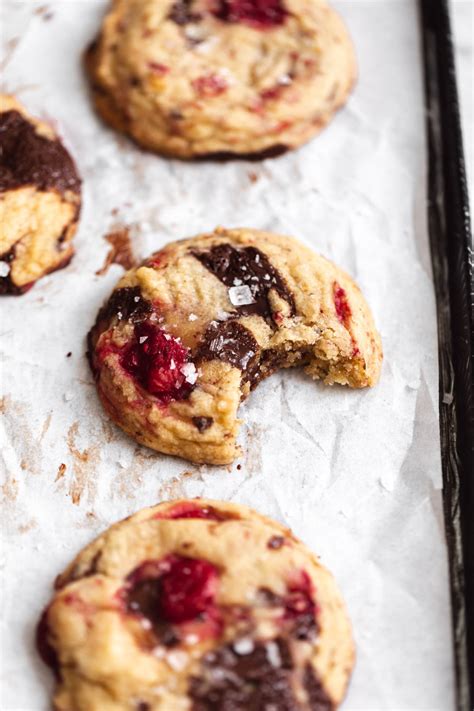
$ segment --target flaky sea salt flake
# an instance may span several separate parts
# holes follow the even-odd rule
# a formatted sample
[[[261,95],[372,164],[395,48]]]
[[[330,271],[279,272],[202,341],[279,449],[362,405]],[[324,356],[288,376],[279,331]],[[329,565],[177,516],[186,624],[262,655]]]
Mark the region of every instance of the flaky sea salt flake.
[[[254,303],[254,299],[250,287],[246,285],[240,286],[234,286],[229,288],[228,292],[231,303],[235,306],[241,306],[248,305]]]

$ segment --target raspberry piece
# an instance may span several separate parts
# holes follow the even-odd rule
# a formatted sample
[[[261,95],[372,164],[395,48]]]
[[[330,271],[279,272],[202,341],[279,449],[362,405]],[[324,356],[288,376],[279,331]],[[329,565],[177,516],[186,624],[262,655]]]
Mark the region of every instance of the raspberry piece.
[[[289,592],[285,597],[283,601],[285,610],[284,614],[284,618],[292,623],[293,633],[297,639],[307,640],[313,638],[317,635],[318,629],[316,618],[317,610],[317,606],[313,598],[313,585],[308,575],[305,571],[301,571],[297,578],[292,581],[288,587]]]
[[[155,629],[162,623],[181,624],[203,616],[215,617],[217,613],[214,603],[218,582],[218,571],[209,561],[171,555],[159,561],[146,561],[129,575],[124,594],[128,611],[143,615],[151,621]]]
[[[153,518],[162,519],[205,519],[217,521],[223,521],[231,517],[218,511],[210,506],[201,507],[189,502],[185,502],[183,503],[178,503],[166,512],[156,514]]]
[[[180,623],[189,621],[206,612],[213,604],[214,598],[217,591],[218,575],[216,568],[210,563],[206,561],[179,557],[173,564],[169,572],[162,577],[161,609],[164,617],[172,623]]]
[[[196,92],[201,96],[210,97],[216,96],[226,91],[228,87],[226,80],[221,76],[214,74],[210,74],[199,77],[192,81],[192,84]]]
[[[164,404],[188,397],[193,389],[195,381],[195,368],[189,361],[189,351],[173,337],[160,328],[149,322],[135,324],[133,341],[123,350],[120,360],[122,367],[133,377],[149,392],[154,395]]]
[[[281,0],[218,0],[213,12],[215,16],[222,20],[227,22],[244,23],[256,29],[266,29],[283,24],[288,14]]]
[[[333,289],[333,294],[336,313],[341,323],[346,327],[350,321],[352,314],[350,306],[348,302],[347,295],[344,289],[336,282],[334,282]]]
[[[148,61],[148,68],[154,73],[158,75],[162,76],[166,74],[170,71],[170,67],[164,64],[152,61]]]

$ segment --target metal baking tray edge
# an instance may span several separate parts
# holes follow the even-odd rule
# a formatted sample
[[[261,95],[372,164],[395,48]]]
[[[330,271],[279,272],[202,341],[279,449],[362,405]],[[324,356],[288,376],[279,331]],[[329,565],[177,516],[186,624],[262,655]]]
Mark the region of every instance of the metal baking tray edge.
[[[426,135],[428,154],[428,226],[437,309],[439,369],[439,402],[444,514],[449,559],[456,682],[456,700],[458,711],[472,711],[474,704],[474,283],[473,252],[468,193],[466,179],[452,35],[448,0],[419,0],[425,85],[426,121]]]

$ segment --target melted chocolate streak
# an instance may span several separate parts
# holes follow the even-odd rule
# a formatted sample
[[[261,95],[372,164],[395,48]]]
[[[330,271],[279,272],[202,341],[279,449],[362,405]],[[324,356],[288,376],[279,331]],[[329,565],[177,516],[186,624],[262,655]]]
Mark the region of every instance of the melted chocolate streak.
[[[5,191],[32,184],[40,190],[56,189],[59,193],[63,193],[68,190],[79,193],[81,184],[74,162],[59,140],[51,140],[40,135],[36,131],[34,125],[27,120],[17,111],[8,111],[0,114],[0,136],[1,140],[0,161],[0,191]]]
[[[295,314],[295,305],[294,300],[283,279],[271,264],[266,256],[254,247],[248,247],[241,249],[237,249],[228,244],[220,244],[205,252],[193,252],[194,256],[213,274],[228,287],[244,285],[249,287],[254,301],[250,304],[237,307],[240,315],[259,315],[266,319],[271,321],[272,313],[268,298],[269,289],[275,290],[283,300],[290,305],[291,314]]]
[[[304,707],[295,697],[291,681],[293,664],[287,643],[282,637],[274,641],[278,648],[279,666],[272,664],[265,644],[256,642],[251,654],[239,655],[231,645],[226,645],[204,657],[201,676],[191,678],[188,692],[192,702],[192,711],[259,711],[270,708],[280,711],[300,711]],[[303,682],[308,696],[308,702],[305,706],[313,711],[333,711],[334,707],[309,663],[304,670]]]

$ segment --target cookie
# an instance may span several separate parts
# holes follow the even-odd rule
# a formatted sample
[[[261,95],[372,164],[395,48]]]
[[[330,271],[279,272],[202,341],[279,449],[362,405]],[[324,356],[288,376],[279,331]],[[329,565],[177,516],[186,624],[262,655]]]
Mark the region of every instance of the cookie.
[[[0,294],[22,294],[31,288],[36,281],[46,274],[65,267],[70,261],[74,252],[72,241],[79,217],[81,201],[81,183],[73,160],[51,127],[47,124],[29,116],[23,107],[12,96],[0,95],[0,136],[1,140],[0,163]]]
[[[56,674],[55,711],[257,711],[334,711],[344,697],[354,658],[350,624],[332,576],[288,529],[242,505],[196,499],[167,502],[141,511],[110,528],[83,550],[57,581],[55,593],[37,628],[38,651]]]
[[[192,461],[222,464],[233,461],[241,452],[236,442],[239,425],[237,414],[239,404],[260,381],[278,369],[301,365],[312,378],[359,388],[374,385],[379,377],[382,357],[380,340],[368,307],[355,283],[344,272],[294,239],[255,230],[218,228],[215,232],[169,244],[140,265],[126,273],[99,314],[89,336],[89,357],[102,403],[113,420],[139,442],[161,452],[178,455]]]
[[[127,134],[144,147],[162,154],[186,159],[218,155],[254,157],[274,155],[303,144],[324,127],[346,100],[354,82],[356,67],[352,45],[342,19],[322,0],[138,0],[114,0],[98,37],[85,55],[95,104],[101,116],[115,129]]]

